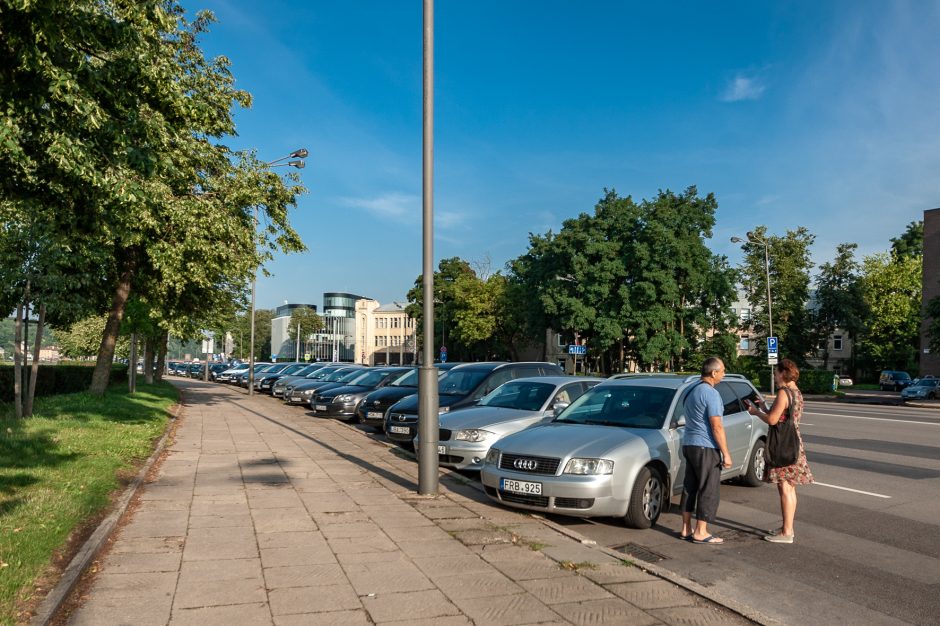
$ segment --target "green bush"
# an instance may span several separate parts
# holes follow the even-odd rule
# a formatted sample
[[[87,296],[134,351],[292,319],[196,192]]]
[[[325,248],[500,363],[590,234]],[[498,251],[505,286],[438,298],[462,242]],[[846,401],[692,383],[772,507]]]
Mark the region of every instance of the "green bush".
[[[85,365],[61,365],[39,364],[36,391],[36,397],[85,391],[90,387],[95,364]],[[14,367],[9,367],[0,368],[0,402],[12,402],[14,398]],[[127,381],[127,367],[122,365],[114,365],[110,373],[110,384]]]

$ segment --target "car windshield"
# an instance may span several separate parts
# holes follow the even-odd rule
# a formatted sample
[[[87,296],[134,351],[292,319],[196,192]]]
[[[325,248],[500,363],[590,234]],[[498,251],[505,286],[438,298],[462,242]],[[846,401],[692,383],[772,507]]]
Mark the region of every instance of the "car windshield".
[[[367,370],[363,372],[359,372],[357,376],[350,380],[350,384],[364,386],[374,386],[378,384],[383,380],[387,373],[380,370]]]
[[[307,367],[305,364],[292,364],[281,371],[282,374],[287,375],[291,375],[295,374],[300,371],[301,371]]]
[[[290,374],[296,376],[305,376],[323,368],[316,365],[307,365]]]
[[[322,380],[329,382],[336,382],[343,381],[346,376],[353,374],[357,375],[361,372],[358,370],[352,370],[345,368],[340,368],[333,371],[326,376]]]
[[[528,382],[507,382],[496,389],[482,399],[479,404],[485,406],[498,407],[531,411],[539,411],[555,389],[555,385],[546,383]]]
[[[254,367],[254,372],[257,373],[263,372],[265,371],[273,365],[269,363],[264,363],[262,364],[256,364]]]
[[[938,382],[940,382],[940,379],[929,379],[925,378],[917,382],[914,386],[919,387],[934,387],[938,386]]]
[[[333,367],[323,367],[314,371],[306,376],[307,379],[314,380],[321,380],[325,379],[330,375],[340,369],[337,365]]]
[[[631,385],[629,386],[613,386],[596,388],[583,395],[553,421],[557,423],[571,423],[653,429],[657,429],[662,427],[672,399],[675,394],[675,389]]]
[[[275,364],[268,368],[265,372],[268,373],[280,373],[288,368],[288,364]]]
[[[390,386],[407,387],[418,387],[418,369],[416,368],[402,375],[390,384]]]
[[[358,377],[362,374],[362,368],[355,368],[355,369],[343,371],[344,372],[337,372],[337,374],[342,374],[334,381],[347,383],[353,380]]]
[[[442,395],[451,395],[464,396],[469,394],[478,386],[480,382],[490,374],[492,370],[483,370],[469,369],[463,370],[455,368],[439,379],[439,393]]]

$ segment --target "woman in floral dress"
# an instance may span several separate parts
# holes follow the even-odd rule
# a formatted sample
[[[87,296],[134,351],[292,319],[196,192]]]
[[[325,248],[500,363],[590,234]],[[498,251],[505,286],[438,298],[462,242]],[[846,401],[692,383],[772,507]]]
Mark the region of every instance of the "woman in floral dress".
[[[779,530],[764,537],[768,542],[790,544],[794,541],[794,530],[793,525],[797,504],[796,485],[813,483],[814,479],[807,463],[802,437],[799,432],[799,425],[803,410],[803,397],[796,384],[800,374],[796,365],[791,359],[781,359],[774,371],[774,378],[778,391],[774,402],[770,410],[765,412],[752,403],[748,403],[749,413],[760,418],[771,426],[788,419],[793,419],[799,439],[799,454],[795,463],[788,466],[766,469],[764,478],[765,482],[777,483],[783,523]],[[790,406],[792,397],[794,406]]]

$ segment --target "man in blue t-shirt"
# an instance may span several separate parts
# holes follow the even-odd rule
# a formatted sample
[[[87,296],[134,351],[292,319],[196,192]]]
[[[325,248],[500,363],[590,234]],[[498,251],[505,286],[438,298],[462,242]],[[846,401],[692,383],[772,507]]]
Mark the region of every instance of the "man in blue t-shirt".
[[[728,448],[722,421],[724,410],[720,394],[715,388],[725,375],[724,363],[717,357],[710,357],[704,361],[701,371],[701,379],[686,397],[684,405],[686,420],[683,453],[686,463],[684,482],[681,538],[701,544],[721,544],[723,540],[708,533],[706,524],[714,520],[718,510],[721,468],[731,468],[732,460]],[[694,531],[691,520],[693,509],[697,515]]]

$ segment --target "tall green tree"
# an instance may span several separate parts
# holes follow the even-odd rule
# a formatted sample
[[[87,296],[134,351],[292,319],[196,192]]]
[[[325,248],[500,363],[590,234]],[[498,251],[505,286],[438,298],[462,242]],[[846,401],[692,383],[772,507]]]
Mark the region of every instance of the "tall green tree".
[[[892,244],[891,251],[894,256],[900,258],[915,256],[920,257],[923,253],[924,226],[922,221],[912,221],[907,226],[904,233],[890,240]]]
[[[838,245],[835,257],[832,262],[823,263],[816,278],[815,305],[814,317],[816,334],[823,346],[823,369],[827,368],[830,356],[828,338],[838,329],[844,329],[854,342],[865,326],[867,310],[860,273],[861,267],[854,255],[857,245],[853,243],[843,243]],[[853,359],[857,351],[853,349]]]
[[[856,345],[862,356],[874,370],[885,368],[917,371],[919,332],[921,318],[922,272],[922,258],[918,256],[897,256],[886,252],[866,257],[863,262],[862,291],[870,314],[866,328]]]
[[[768,331],[767,279],[764,240],[768,244],[772,318],[774,335],[778,337],[780,354],[801,364],[805,364],[807,356],[815,349],[816,343],[809,306],[810,271],[813,266],[809,250],[816,237],[803,227],[788,231],[783,237],[768,234],[766,226],[759,226],[752,231],[752,237],[742,245],[745,255],[739,270],[739,280],[752,309],[750,330],[760,336],[766,336]],[[760,341],[759,350],[766,353],[766,346]]]

